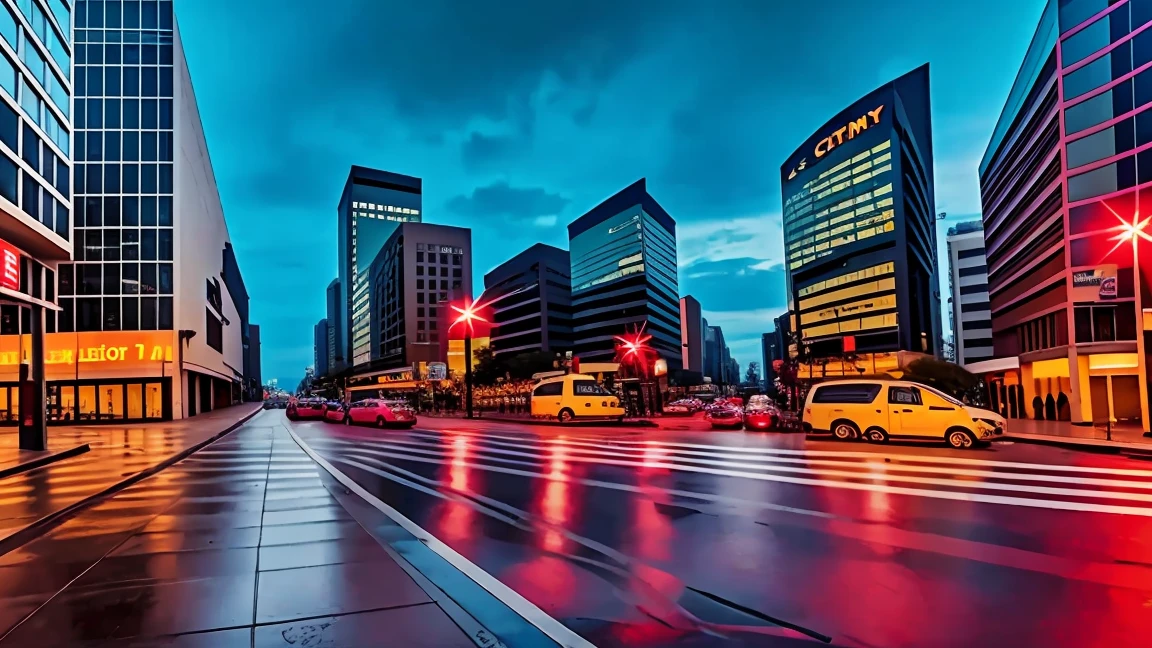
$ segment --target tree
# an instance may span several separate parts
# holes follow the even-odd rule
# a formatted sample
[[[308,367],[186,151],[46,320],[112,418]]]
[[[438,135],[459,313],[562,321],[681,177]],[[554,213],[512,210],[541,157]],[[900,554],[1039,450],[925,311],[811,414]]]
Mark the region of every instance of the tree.
[[[744,382],[748,385],[757,385],[760,379],[759,370],[759,363],[754,361],[749,363],[746,373]]]
[[[497,380],[505,375],[507,368],[501,357],[496,355],[491,346],[484,346],[472,350],[476,363],[473,369],[473,384],[486,386],[495,384]]]
[[[506,370],[512,379],[521,380],[530,379],[534,374],[549,371],[556,369],[555,363],[556,357],[555,353],[546,351],[533,351],[535,352],[522,353],[512,356],[506,363]]]
[[[933,358],[919,358],[908,365],[908,369],[901,379],[922,383],[936,388],[959,399],[966,397],[974,400],[979,398],[979,377],[966,370],[962,367],[953,363]]]

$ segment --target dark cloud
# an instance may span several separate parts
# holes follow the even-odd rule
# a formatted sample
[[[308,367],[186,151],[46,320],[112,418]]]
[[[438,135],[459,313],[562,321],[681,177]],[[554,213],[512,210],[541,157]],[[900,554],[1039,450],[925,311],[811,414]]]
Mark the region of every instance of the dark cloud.
[[[475,188],[470,195],[460,195],[451,199],[447,205],[449,209],[463,216],[480,219],[489,222],[494,218],[500,218],[518,222],[528,222],[538,217],[559,215],[569,203],[569,199],[538,187],[528,188],[516,188],[502,181],[487,186]]]
[[[463,144],[461,149],[462,159],[466,169],[475,171],[489,168],[493,165],[507,160],[516,153],[523,144],[523,140],[506,136],[488,136],[474,131]]]
[[[736,258],[715,261],[701,260],[680,269],[680,287],[682,292],[696,297],[705,311],[722,312],[767,309],[784,309],[786,305],[786,272],[782,264],[763,269],[754,267],[763,261],[751,258]]]

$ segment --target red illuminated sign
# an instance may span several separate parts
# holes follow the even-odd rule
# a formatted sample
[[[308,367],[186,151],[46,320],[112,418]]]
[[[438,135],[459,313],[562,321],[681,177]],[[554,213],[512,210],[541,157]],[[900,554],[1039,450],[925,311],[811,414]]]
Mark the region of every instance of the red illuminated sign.
[[[0,240],[0,287],[6,288],[15,291],[19,291],[20,281],[20,255],[17,249],[5,241]]]
[[[856,350],[856,342],[854,336],[845,336],[842,338],[843,348],[843,353],[854,353]]]

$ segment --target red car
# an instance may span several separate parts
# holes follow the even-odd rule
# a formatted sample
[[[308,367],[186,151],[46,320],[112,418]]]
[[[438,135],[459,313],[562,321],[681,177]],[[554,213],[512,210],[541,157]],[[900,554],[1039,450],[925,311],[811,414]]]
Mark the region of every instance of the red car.
[[[347,417],[345,405],[341,402],[337,401],[330,401],[326,403],[323,416],[326,421],[339,423],[345,421]]]
[[[379,427],[394,427],[411,428],[416,424],[417,420],[415,413],[407,404],[400,402],[393,402],[377,399],[367,399],[350,404],[344,419],[345,424],[370,424]]]
[[[781,413],[778,407],[765,395],[756,395],[751,397],[745,411],[744,422],[745,428],[749,430],[778,430],[781,419]]]
[[[286,414],[289,420],[310,419],[318,419],[324,417],[325,411],[325,403],[324,399],[318,398],[294,398],[290,400],[286,409]]]
[[[743,423],[743,413],[739,408],[733,407],[718,407],[713,409],[706,415],[705,419],[710,422],[712,428],[724,428],[729,429],[742,427]]]

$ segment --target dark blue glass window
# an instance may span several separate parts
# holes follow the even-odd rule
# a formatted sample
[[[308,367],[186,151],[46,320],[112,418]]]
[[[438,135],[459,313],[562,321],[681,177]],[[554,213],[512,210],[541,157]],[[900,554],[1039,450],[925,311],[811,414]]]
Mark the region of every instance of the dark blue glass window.
[[[1133,69],[1138,68],[1152,60],[1152,29],[1146,29],[1131,39]]]
[[[1106,56],[1089,63],[1064,77],[1063,83],[1065,100],[1069,100],[1087,93],[1103,85],[1111,80],[1110,58]]]
[[[15,162],[4,156],[0,156],[0,195],[13,204],[17,204],[18,173],[18,168]]]
[[[1105,47],[1109,44],[1109,27],[1107,21],[1096,21],[1096,22],[1070,37],[1061,44],[1062,65],[1066,68],[1084,59]]]
[[[121,4],[119,0],[105,0],[105,27],[110,29],[121,27]]]
[[[1140,106],[1152,102],[1152,69],[1148,69],[1138,74],[1134,79],[1135,106]]]
[[[139,128],[140,123],[139,110],[139,99],[125,99],[123,102],[123,120],[124,128],[129,129]]]
[[[173,96],[173,70],[169,67],[159,68],[159,96],[164,97],[168,97]]]
[[[121,100],[117,99],[107,99],[104,104],[105,118],[105,128],[116,129],[121,128]]]
[[[99,99],[89,99],[85,101],[87,107],[86,111],[87,115],[86,123],[88,128],[97,129],[101,128],[103,123],[103,102]]]
[[[143,196],[141,199],[141,225],[148,226],[155,226],[157,223],[157,200],[155,196]]]
[[[119,131],[104,131],[104,159],[107,161],[121,161],[121,136]]]
[[[100,161],[103,159],[102,154],[102,148],[103,138],[101,132],[88,132],[86,135],[86,161]]]
[[[127,194],[134,193],[139,193],[139,165],[135,164],[123,164],[123,192]]]
[[[141,97],[158,97],[158,68],[145,66],[140,69],[141,77]]]
[[[153,130],[158,128],[158,102],[154,99],[141,99],[141,127],[144,129]]]
[[[159,128],[164,129],[173,129],[173,103],[171,99],[161,99],[159,102]]]
[[[105,45],[105,64],[112,65],[121,64],[122,46],[118,43],[109,43]]]
[[[158,8],[156,0],[142,0],[142,10],[141,25],[143,29],[158,29],[159,25],[158,16]]]
[[[121,92],[121,67],[106,67],[104,76],[105,82],[104,86],[105,90],[104,94],[107,96],[120,96]]]
[[[164,161],[169,162],[173,161],[173,134],[170,132],[159,132],[159,152],[158,157],[159,161]]]
[[[89,164],[86,169],[85,188],[84,186],[85,193],[94,194],[100,194],[102,187],[102,178],[101,165],[93,164]]]
[[[172,196],[161,196],[158,200],[158,213],[159,225],[164,226],[172,226]]]
[[[140,68],[134,67],[123,67],[123,97],[136,97],[140,96]]]
[[[156,161],[158,147],[157,142],[158,138],[156,132],[141,132],[141,141],[140,160],[145,161]]]
[[[123,226],[135,226],[139,225],[139,199],[134,196],[125,196],[122,201]]]
[[[103,199],[104,211],[104,226],[120,226],[121,220],[120,197],[106,197]]]
[[[140,161],[140,145],[138,132],[124,131],[123,152],[123,157],[124,161]]]
[[[28,124],[23,124],[23,140],[22,157],[33,169],[40,169],[40,139]]]
[[[19,140],[20,122],[18,114],[5,102],[0,102],[0,142],[2,142],[14,153],[19,151]]]
[[[154,194],[158,193],[157,164],[141,164],[141,194]],[[155,198],[152,198],[153,210],[155,209]]]
[[[162,164],[158,166],[159,174],[159,180],[158,185],[159,193],[166,194],[171,194],[173,191],[173,166],[170,164]]]
[[[123,27],[131,29],[140,27],[140,11],[139,0],[125,0],[123,4]]]

